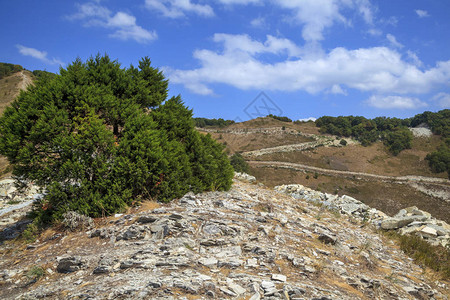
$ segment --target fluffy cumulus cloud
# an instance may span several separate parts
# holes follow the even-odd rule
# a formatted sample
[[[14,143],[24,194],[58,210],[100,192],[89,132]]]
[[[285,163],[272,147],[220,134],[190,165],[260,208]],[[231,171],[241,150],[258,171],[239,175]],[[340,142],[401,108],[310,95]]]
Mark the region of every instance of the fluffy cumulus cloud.
[[[422,18],[429,17],[430,16],[428,12],[425,10],[417,9],[415,10],[416,14],[420,17],[418,18]]]
[[[350,25],[351,21],[344,17],[344,15],[340,12],[344,9],[352,9],[359,13],[365,21],[366,23],[371,24],[373,21],[373,8],[368,0],[280,0],[274,2],[282,8],[288,9],[293,12],[293,19],[303,25],[302,32],[302,36],[305,41],[312,42],[323,40],[323,32],[326,28],[330,27],[336,23],[342,23]]]
[[[381,96],[375,95],[371,97],[365,102],[370,106],[381,109],[414,109],[426,107],[428,105],[424,102],[423,102],[416,98],[407,97],[399,96]]]
[[[170,78],[172,83],[178,83],[183,84],[194,93],[205,94],[213,94],[211,84],[218,83],[226,84],[241,89],[257,89],[287,91],[306,91],[313,94],[324,91],[335,93],[346,93],[345,89],[353,89],[381,94],[396,93],[394,94],[426,93],[437,87],[447,85],[450,79],[450,61],[438,62],[435,66],[425,70],[420,69],[417,65],[404,60],[401,54],[394,49],[383,47],[366,48],[351,50],[340,47],[318,56],[309,56],[305,53],[305,49],[297,46],[291,41],[287,39],[268,36],[264,42],[255,40],[246,35],[215,34],[214,41],[222,46],[222,51],[214,51],[203,49],[194,52],[194,57],[198,60],[200,67],[192,70],[166,69],[166,73]]]
[[[37,59],[42,61],[45,63],[53,65],[59,65],[63,66],[64,64],[63,62],[55,58],[49,59],[47,56],[47,52],[45,51],[41,51],[34,48],[26,47],[22,45],[16,45],[16,46],[21,54],[25,56],[30,56]]]
[[[214,12],[211,6],[204,4],[200,4],[192,3],[191,0],[145,0],[145,6],[150,10],[155,10],[162,13],[165,17],[174,18],[184,17],[186,13],[191,13],[206,17],[210,17],[214,16]]]
[[[78,11],[67,18],[71,20],[82,20],[85,26],[97,26],[107,28],[113,31],[109,36],[113,38],[124,40],[134,40],[140,43],[146,43],[156,39],[157,35],[155,31],[149,31],[136,24],[136,18],[132,15],[120,11],[114,14],[110,10],[105,7],[93,2],[85,3],[86,4],[77,5]]]

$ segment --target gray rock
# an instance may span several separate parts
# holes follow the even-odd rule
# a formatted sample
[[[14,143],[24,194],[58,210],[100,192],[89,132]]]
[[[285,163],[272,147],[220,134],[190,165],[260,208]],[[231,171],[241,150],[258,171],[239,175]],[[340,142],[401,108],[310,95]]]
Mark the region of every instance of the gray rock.
[[[243,261],[236,258],[229,258],[231,259],[219,261],[218,263],[218,267],[225,267],[233,269],[236,268],[241,267],[239,266],[243,265]]]
[[[332,245],[336,244],[337,240],[336,236],[332,234],[326,233],[321,233],[318,238],[320,241],[326,244],[332,244]]]
[[[88,229],[94,227],[94,223],[92,218],[85,216],[73,211],[69,211],[63,215],[63,219],[62,224],[67,228],[71,230],[79,229],[80,230]]]
[[[227,280],[227,285],[229,289],[233,292],[238,295],[244,294],[247,291],[243,287],[238,284],[234,283],[232,280],[228,279]]]
[[[149,223],[153,223],[158,220],[158,218],[154,216],[149,215],[147,216],[142,216],[138,218],[136,222],[138,223],[145,224]]]
[[[93,274],[104,274],[108,273],[113,269],[109,266],[102,265],[97,267],[93,270]]]
[[[401,217],[397,218],[397,217],[387,219],[382,221],[381,224],[381,228],[386,230],[397,229],[405,226],[415,221],[423,221],[427,219],[427,217],[425,216],[404,216],[406,217]]]
[[[70,257],[66,257],[58,259],[57,271],[60,273],[68,273],[77,271],[84,267],[85,267],[85,263],[81,258],[81,257],[76,256],[72,256]]]
[[[207,257],[209,258],[203,258],[199,259],[199,263],[208,267],[213,267],[217,266],[218,260],[216,258],[212,257]]]

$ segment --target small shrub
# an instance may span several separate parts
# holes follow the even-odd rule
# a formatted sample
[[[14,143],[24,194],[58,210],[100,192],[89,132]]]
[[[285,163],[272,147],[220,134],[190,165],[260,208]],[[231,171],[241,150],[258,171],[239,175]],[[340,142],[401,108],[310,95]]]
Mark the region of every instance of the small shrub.
[[[247,162],[245,160],[240,153],[236,153],[232,155],[230,159],[230,162],[235,172],[248,173],[249,171],[249,166]]]
[[[43,268],[39,266],[33,266],[27,273],[26,275],[29,280],[32,280],[37,281],[46,274]]]
[[[345,139],[341,139],[340,141],[340,145],[345,146],[347,145],[347,141]]]
[[[313,177],[315,178],[313,179],[318,179],[318,174],[319,173],[315,172]]]
[[[306,175],[306,179],[310,179],[310,176],[308,175]]]

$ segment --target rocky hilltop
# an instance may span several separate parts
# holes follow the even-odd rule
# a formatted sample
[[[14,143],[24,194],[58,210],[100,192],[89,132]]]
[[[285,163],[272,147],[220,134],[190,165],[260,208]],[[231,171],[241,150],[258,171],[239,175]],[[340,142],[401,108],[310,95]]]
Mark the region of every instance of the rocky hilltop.
[[[377,233],[375,223],[387,219],[382,214],[350,199],[334,202],[343,204],[339,210],[313,202],[322,196],[298,187],[280,187],[274,190],[256,183],[253,178],[240,174],[229,192],[212,192],[195,195],[189,194],[169,204],[146,203],[126,214],[95,220],[69,213],[58,229],[47,229],[33,244],[24,244],[14,240],[3,241],[1,245],[0,278],[0,299],[287,299],[449,299],[449,283],[439,279],[438,275],[416,264],[400,250],[394,242]],[[363,220],[369,214],[372,221]]]

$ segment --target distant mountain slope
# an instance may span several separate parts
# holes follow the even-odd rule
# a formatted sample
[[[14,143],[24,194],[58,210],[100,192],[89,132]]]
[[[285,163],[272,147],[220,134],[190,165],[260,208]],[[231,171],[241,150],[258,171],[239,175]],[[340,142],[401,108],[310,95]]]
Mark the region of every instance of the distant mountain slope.
[[[0,80],[0,116],[5,109],[14,99],[18,95],[21,90],[25,90],[28,85],[32,84],[35,79],[35,77],[32,72],[25,70],[20,71],[12,74],[1,79]]]
[[[430,136],[412,137],[411,149],[402,150],[397,156],[392,155],[386,148],[382,141],[378,141],[369,146],[365,147],[351,137],[337,137],[330,134],[320,133],[314,122],[298,123],[281,121],[265,117],[234,124],[220,128],[216,127],[201,128],[199,130],[210,134],[225,146],[229,154],[239,152],[250,163],[250,173],[260,181],[269,186],[292,183],[301,184],[310,188],[333,194],[352,196],[388,214],[394,214],[400,209],[415,205],[450,223],[450,188],[446,172],[433,173],[429,167],[426,158],[427,154],[437,150],[442,143],[441,136],[434,134]],[[444,184],[436,184],[412,181],[405,183],[387,179],[382,176],[394,177],[403,176],[422,176],[444,180]],[[358,176],[358,172],[374,175],[370,177]]]
[[[32,84],[36,77],[31,71],[25,70],[20,66],[10,64],[0,63],[0,106],[0,116],[2,115],[7,106],[11,104],[13,100],[17,97],[21,90],[25,90],[30,84]],[[0,177],[2,177],[10,171],[8,167],[9,165],[7,159],[3,156],[0,155]],[[17,66],[13,68],[8,72],[8,69],[3,67],[6,65]]]

